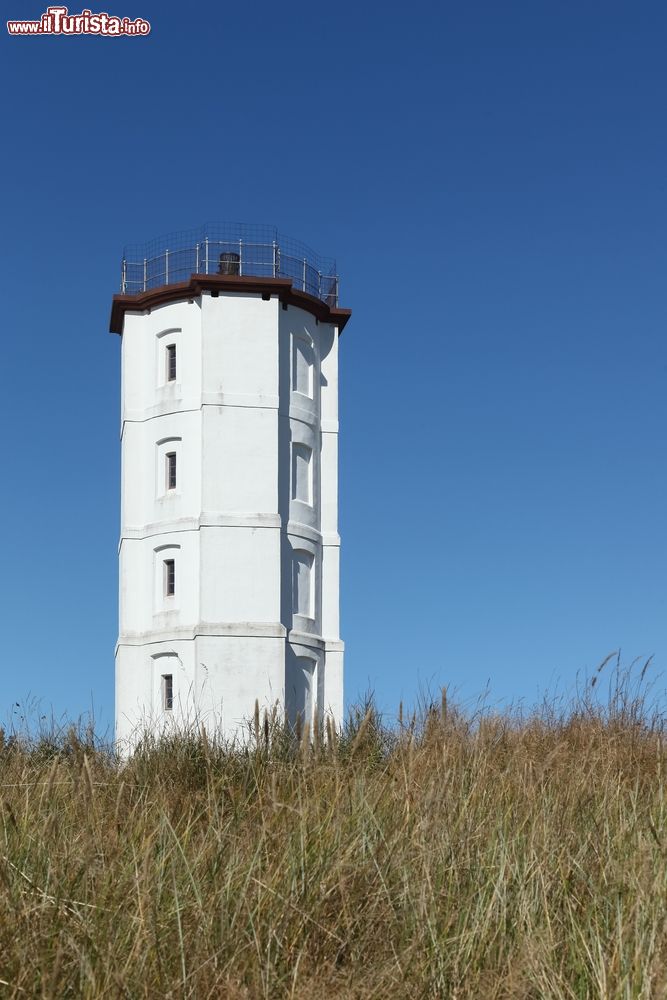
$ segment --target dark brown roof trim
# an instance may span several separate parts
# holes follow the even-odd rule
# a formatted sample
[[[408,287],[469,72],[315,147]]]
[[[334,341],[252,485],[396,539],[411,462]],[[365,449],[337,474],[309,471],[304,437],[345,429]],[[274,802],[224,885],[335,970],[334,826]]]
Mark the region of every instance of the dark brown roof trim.
[[[199,297],[203,291],[220,291],[270,294],[277,295],[283,304],[296,306],[309,312],[322,322],[336,324],[341,333],[351,314],[351,310],[331,307],[316,297],[293,287],[291,279],[217,275],[192,275],[189,281],[167,285],[142,293],[131,295],[118,294],[113,297],[110,324],[110,332],[122,334],[125,312],[139,312],[170,303]]]

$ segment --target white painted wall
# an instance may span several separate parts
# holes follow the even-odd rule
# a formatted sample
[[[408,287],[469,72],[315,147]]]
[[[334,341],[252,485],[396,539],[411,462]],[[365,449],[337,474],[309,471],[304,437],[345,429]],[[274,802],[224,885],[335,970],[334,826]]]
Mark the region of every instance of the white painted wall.
[[[116,657],[116,731],[122,742],[146,724],[155,730],[196,721],[231,736],[252,716],[256,698],[264,709],[277,705],[295,720],[297,712],[331,714],[339,722],[343,711],[343,648],[338,628],[337,437],[338,431],[337,328],[318,322],[306,311],[257,294],[204,292],[200,299],[168,304],[143,313],[126,313],[122,341],[120,623]],[[295,552],[302,565],[310,564],[308,601],[295,590]],[[171,491],[165,487],[165,454],[177,454],[177,486]],[[167,557],[175,562],[176,594],[165,596],[163,564]],[[174,708],[164,710],[161,677],[173,676]],[[166,348],[176,346],[177,379],[167,382]]]

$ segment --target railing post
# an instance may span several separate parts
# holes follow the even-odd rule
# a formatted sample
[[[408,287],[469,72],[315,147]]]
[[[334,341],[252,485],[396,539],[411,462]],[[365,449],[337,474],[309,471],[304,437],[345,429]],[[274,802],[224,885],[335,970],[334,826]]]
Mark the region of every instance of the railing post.
[[[320,271],[318,271],[318,298],[322,299],[322,276]]]
[[[209,275],[208,274],[209,270],[209,242],[208,235],[205,239],[205,274]]]
[[[274,239],[273,244],[273,278],[277,277],[277,253],[276,242]]]
[[[169,251],[167,248],[165,251],[165,284],[169,284],[169,269],[168,265]]]
[[[302,284],[303,290],[305,293],[306,289],[306,259],[304,256],[303,263],[303,273]]]
[[[199,245],[198,241],[196,245],[195,264],[195,273],[199,274]]]
[[[121,293],[125,294],[126,290],[127,280],[127,262],[124,256],[122,260],[121,285]]]
[[[144,258],[143,263],[143,291],[146,292],[147,278],[147,260],[148,259]]]
[[[339,293],[339,279],[336,274],[334,283],[335,291],[335,307],[338,307]]]
[[[239,276],[242,276],[243,272],[242,261],[242,241],[240,238],[239,243]]]

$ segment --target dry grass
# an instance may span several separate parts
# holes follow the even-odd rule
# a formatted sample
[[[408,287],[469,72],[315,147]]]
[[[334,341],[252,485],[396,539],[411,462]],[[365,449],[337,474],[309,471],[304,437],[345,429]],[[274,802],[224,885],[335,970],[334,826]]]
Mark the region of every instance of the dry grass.
[[[546,707],[522,719],[515,714],[464,713],[440,704],[393,730],[384,729],[373,711],[357,713],[337,738],[297,744],[272,727],[245,750],[225,748],[190,734],[147,746],[122,767],[86,733],[47,739],[6,738],[0,754],[0,996],[32,997],[413,998],[653,998],[667,996],[667,833],[664,726],[626,675],[601,708],[590,685],[569,710]]]

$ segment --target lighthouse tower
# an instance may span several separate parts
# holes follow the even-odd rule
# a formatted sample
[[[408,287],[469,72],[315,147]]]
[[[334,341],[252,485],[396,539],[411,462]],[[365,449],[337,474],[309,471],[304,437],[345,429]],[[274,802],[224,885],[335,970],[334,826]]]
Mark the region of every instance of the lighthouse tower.
[[[342,717],[343,647],[339,633],[339,539],[337,521],[338,338],[351,313],[338,307],[338,281],[335,265],[269,227],[210,225],[126,250],[122,264],[121,293],[113,298],[110,329],[121,336],[122,353],[120,598],[119,635],[116,650],[116,736],[123,743],[143,730],[195,724],[232,736],[252,716],[256,699],[262,709],[276,707],[292,721]]]

